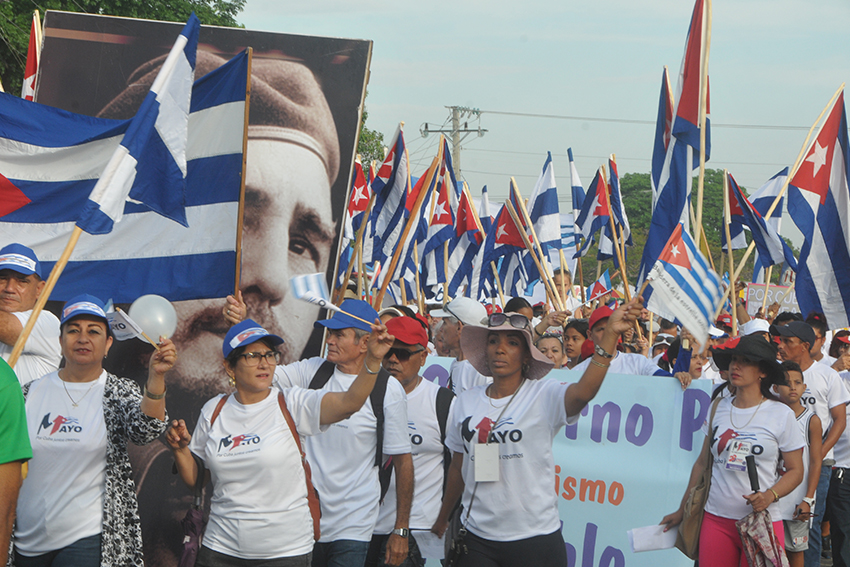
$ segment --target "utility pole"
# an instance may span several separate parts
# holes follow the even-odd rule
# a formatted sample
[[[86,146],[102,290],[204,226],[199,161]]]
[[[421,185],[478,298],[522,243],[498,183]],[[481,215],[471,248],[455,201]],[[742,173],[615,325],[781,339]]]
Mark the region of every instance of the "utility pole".
[[[460,106],[446,106],[451,112],[451,129],[430,129],[427,122],[420,131],[423,138],[432,133],[442,133],[451,135],[453,166],[457,180],[461,180],[461,143],[467,136],[461,138],[461,134],[466,134],[475,133],[480,137],[484,135],[488,130],[480,128],[469,128],[466,121],[461,124],[461,120],[466,116],[480,118],[481,111],[477,109]]]

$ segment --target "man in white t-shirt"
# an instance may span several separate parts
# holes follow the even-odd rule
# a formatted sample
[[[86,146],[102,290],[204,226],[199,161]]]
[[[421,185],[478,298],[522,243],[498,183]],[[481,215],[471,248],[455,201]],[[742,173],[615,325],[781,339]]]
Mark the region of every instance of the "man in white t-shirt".
[[[427,359],[427,334],[421,323],[410,317],[396,317],[387,322],[388,332],[396,338],[393,347],[384,358],[383,367],[404,387],[408,402],[408,421],[414,473],[413,501],[405,503],[395,497],[395,474],[388,479],[389,488],[379,510],[378,520],[365,567],[381,566],[390,554],[383,547],[391,549],[395,535],[390,535],[394,527],[398,527],[403,514],[405,526],[409,514],[410,540],[410,556],[403,566],[418,567],[423,564],[422,556],[433,559],[443,559],[443,542],[429,531],[438,515],[442,501],[443,481],[448,459],[444,444],[445,426],[454,396],[451,391],[425,379],[419,374]]]
[[[10,244],[0,249],[0,355],[4,360],[8,360],[16,342],[32,314],[32,310],[45,285],[42,276],[40,263],[33,250],[20,244]],[[14,368],[16,374],[22,385],[58,369],[61,357],[59,338],[59,322],[54,314],[42,310],[26,342],[24,349]]]
[[[654,364],[651,359],[639,354],[616,352],[607,372],[619,374],[671,376],[673,375]],[[589,321],[588,337],[594,342],[594,347],[598,351],[600,342],[604,334],[607,322],[613,311],[609,306],[603,306],[596,309],[592,314]],[[572,369],[582,373],[590,365],[590,357]]]
[[[803,371],[806,390],[801,402],[807,407],[811,408],[821,420],[825,434],[822,451],[824,459],[817,490],[813,521],[809,536],[809,548],[804,553],[806,567],[819,565],[821,548],[821,527],[831,471],[834,460],[832,449],[845,430],[847,405],[850,400],[850,394],[837,372],[828,366],[817,363],[811,357],[811,347],[816,341],[816,335],[810,324],[794,320],[783,326],[772,325],[771,333],[780,337],[779,353],[781,360],[789,360],[798,363]]]
[[[850,430],[846,429],[834,446],[834,453],[835,461],[828,492],[829,511],[833,556],[833,566],[838,567],[850,567]],[[845,386],[850,388],[850,381],[844,379]]]
[[[431,312],[432,317],[438,317],[444,320],[439,332],[445,347],[457,360],[451,364],[449,379],[449,388],[457,395],[464,391],[480,385],[485,385],[492,382],[492,378],[483,376],[474,369],[465,358],[460,342],[461,331],[465,325],[479,325],[482,320],[487,318],[486,308],[480,303],[470,298],[464,297],[458,297],[445,305],[443,309]]]
[[[383,430],[378,430],[378,418],[370,400],[358,411],[348,418],[332,425],[324,433],[303,439],[303,446],[313,472],[313,481],[322,503],[321,537],[314,547],[312,567],[338,566],[363,567],[377,518],[380,490],[376,457],[378,438],[382,436],[382,453],[391,456],[399,486],[408,487],[412,495],[413,471],[409,436],[406,395],[400,383],[387,376],[383,404]],[[375,321],[379,315],[368,303],[354,299],[345,300],[331,319],[317,321],[314,325],[327,327],[327,360],[317,357],[276,367],[275,380],[282,387],[311,387],[311,383],[325,372],[323,390],[335,392],[346,391],[364,365],[371,326],[364,321]],[[393,550],[394,565],[400,563],[407,554],[407,525],[393,531],[401,536]],[[381,369],[367,368],[367,372],[378,373]],[[411,499],[409,494],[398,499]]]

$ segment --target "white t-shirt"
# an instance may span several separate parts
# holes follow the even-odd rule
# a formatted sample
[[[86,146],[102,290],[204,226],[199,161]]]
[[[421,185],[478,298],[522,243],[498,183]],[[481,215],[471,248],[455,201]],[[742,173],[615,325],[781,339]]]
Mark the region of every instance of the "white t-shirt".
[[[444,474],[443,462],[444,456],[439,424],[436,412],[437,393],[440,388],[437,384],[422,378],[416,388],[407,395],[408,413],[408,425],[411,452],[414,468],[414,491],[409,524],[410,530],[429,530],[436,520],[442,503],[442,490]],[[393,473],[388,491],[380,508],[375,533],[381,535],[389,534],[395,526],[397,501],[395,490],[396,475]]]
[[[830,409],[840,405],[846,405],[850,400],[850,393],[838,374],[835,370],[824,364],[813,363],[810,367],[803,372],[806,390],[800,401],[806,407],[813,408],[816,415],[821,419],[824,437],[825,438],[833,422]],[[834,458],[832,449],[824,456],[824,460]]]
[[[349,418],[332,425],[321,435],[305,439],[303,445],[313,471],[313,481],[320,498],[322,511],[320,543],[344,539],[359,541],[370,541],[374,530],[379,504],[380,488],[375,458],[377,440],[376,433],[376,418],[368,399],[361,409]],[[384,423],[383,454],[390,455],[410,453],[406,396],[403,388],[397,380],[389,379],[384,400]],[[294,386],[307,388],[324,359],[317,357],[277,367],[276,379],[283,387]],[[337,369],[322,390],[330,392],[345,392],[357,376],[343,373]]]
[[[231,394],[211,427],[210,420],[222,394],[210,400],[203,406],[189,449],[202,459],[210,472],[214,490],[212,495],[209,522],[203,537],[203,545],[217,552],[245,559],[265,559],[303,555],[313,549],[313,526],[308,504],[305,477],[297,446],[280,408],[277,388],[273,388],[263,401],[244,406]],[[289,388],[282,392],[299,435],[308,436],[320,433],[321,400],[325,391]]]
[[[850,468],[850,428],[846,428],[834,446],[834,458],[836,462],[834,466],[842,468]],[[846,388],[850,389],[850,372],[844,371],[840,373]],[[850,422],[850,406],[847,406],[847,412],[848,422]]]
[[[482,375],[474,368],[468,360],[452,362],[450,369],[450,375],[452,382],[452,389],[456,396],[465,391],[483,385],[487,385],[493,382],[492,377]]]
[[[555,435],[566,423],[575,423],[580,415],[567,417],[564,402],[564,395],[569,384],[546,378],[539,380],[525,380],[501,419],[493,427],[489,437],[491,444],[498,444],[500,457],[500,481],[478,483],[469,519],[469,530],[482,538],[498,541],[513,541],[552,533],[560,528],[556,493],[553,489],[555,478],[552,446]],[[446,445],[449,449],[463,455],[462,474],[465,486],[462,498],[465,510],[469,510],[471,496],[475,486],[473,446],[478,443],[481,424],[496,420],[511,398],[490,399],[483,386],[462,393],[454,402],[447,429]]]
[[[29,462],[29,469],[18,498],[15,546],[22,555],[35,556],[62,548],[80,539],[101,533],[106,464],[107,434],[102,405],[106,376],[105,370],[95,382],[77,383],[63,382],[55,371],[30,385],[26,403],[27,424],[34,457]],[[72,399],[78,403],[78,407],[73,406]]]
[[[742,409],[732,406],[732,398],[724,398],[719,403],[713,423],[711,455],[714,460],[710,491],[705,511],[720,517],[738,520],[752,512],[752,508],[742,496],[752,493],[745,459],[746,455],[755,455],[760,491],[769,490],[778,480],[778,463],[781,451],[788,452],[802,448],[806,444],[792,410],[780,402],[765,399],[760,405]],[[774,521],[781,519],[779,503],[775,502],[767,508]],[[734,414],[730,420],[730,410]]]
[[[836,362],[837,358],[831,357],[831,356],[827,354],[823,354],[822,358],[818,361],[817,362],[825,365],[831,367]]]
[[[669,376],[670,374],[659,367],[649,359],[642,355],[633,353],[626,353],[618,352],[611,361],[608,370],[609,373],[652,376],[650,375]],[[579,371],[584,372],[590,364],[592,356],[573,368],[574,371]]]
[[[808,483],[810,446],[809,439],[809,427],[811,419],[815,414],[808,408],[804,408],[804,411],[798,416],[796,416],[796,422],[802,433],[805,441],[803,448],[802,458],[804,471],[803,480],[793,491],[779,500],[782,520],[792,520],[797,506],[801,503],[807,492]],[[820,475],[820,466],[816,473]]]
[[[22,385],[57,370],[61,359],[60,340],[59,342],[60,330],[59,321],[53,313],[45,310],[41,312],[25,345],[24,350],[14,368],[16,374]],[[7,361],[12,352],[14,345],[10,345],[0,342],[0,357]],[[33,310],[22,312],[14,312],[22,326],[26,325]]]

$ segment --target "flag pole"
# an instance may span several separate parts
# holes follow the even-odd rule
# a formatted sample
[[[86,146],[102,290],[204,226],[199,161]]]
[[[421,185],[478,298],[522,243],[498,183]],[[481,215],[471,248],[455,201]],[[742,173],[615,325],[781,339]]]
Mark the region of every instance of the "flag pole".
[[[27,340],[32,331],[39,316],[45,306],[79,239],[83,231],[81,228],[75,225],[68,242],[62,254],[54,266],[47,281],[34,306],[31,314],[26,324],[20,334],[7,361],[9,366],[13,368],[22,353]]]
[[[631,302],[631,295],[628,282],[624,260],[617,237],[617,230],[613,212],[610,201],[610,188],[606,186],[604,191],[608,212],[609,210],[609,224],[611,231],[612,244],[620,267],[620,271],[623,281],[626,300]],[[605,166],[600,166],[601,172],[601,179],[605,179]]]
[[[355,236],[355,246],[353,254],[353,261],[350,262],[343,281],[343,285],[338,290],[335,304],[339,305],[344,297],[344,290],[351,276],[356,263],[358,266],[358,298],[362,297],[362,282],[363,266],[362,257],[363,243],[365,235],[365,230],[374,201],[374,194],[371,195],[362,219],[361,224]],[[332,281],[336,282],[336,278]]]
[[[620,242],[620,248],[622,257],[625,259],[626,255],[625,244],[623,236],[623,228],[624,227],[620,226],[619,234]],[[612,152],[610,159],[616,167],[616,156]],[[621,266],[625,275],[626,270],[626,266]],[[621,203],[622,201],[622,191],[621,193]],[[619,175],[618,178],[619,181]]]
[[[700,248],[704,246],[705,250],[705,254],[708,259],[712,269],[716,271],[715,265],[710,249],[705,232],[704,228],[701,224],[700,229],[700,233],[701,237],[700,244],[696,247]],[[691,223],[696,226],[696,222],[692,203],[689,203],[689,210]],[[721,250],[721,261],[723,257]]]
[[[418,252],[418,243],[414,241],[413,255],[414,253],[414,262],[417,268],[416,268],[414,276],[415,276],[416,294],[416,302],[420,313],[424,314],[424,303],[423,301],[420,283],[419,257]]]
[[[724,227],[727,244],[727,252],[730,269],[734,273],[734,260],[732,247],[731,232],[730,228],[731,218],[728,175],[728,170],[724,169],[723,189],[724,221]],[[737,314],[733,302],[732,324],[733,330],[733,336],[737,336]],[[737,278],[730,280],[730,284],[728,289],[734,289]],[[725,302],[725,298],[721,303],[721,308]]]
[[[541,274],[541,278],[544,272],[540,260],[535,253],[533,247],[518,215],[510,199],[506,201],[507,209],[518,231],[529,254],[532,258],[538,270]],[[547,295],[554,305],[559,305],[555,300],[556,293],[553,288],[553,285],[548,278],[543,278],[543,280]]]
[[[425,195],[428,193],[427,188],[432,181],[437,169],[440,159],[439,153],[433,159],[432,164],[429,168],[426,179],[423,185],[422,189],[417,197],[412,210],[401,235],[386,272],[380,289],[373,302],[373,306],[380,306],[392,276],[399,262],[404,243],[414,223],[418,221],[419,212],[421,208]]]
[[[789,185],[790,181],[794,176],[801,165],[803,157],[811,147],[810,140],[813,132],[818,125],[825,114],[833,105],[835,101],[844,88],[846,83],[842,83],[820,114],[811,127],[793,166],[779,193],[764,216],[765,220],[769,219],[783,197]],[[735,273],[733,280],[737,280],[750,255],[755,248],[755,242],[751,241],[740,262],[738,269]],[[723,296],[715,317],[719,316],[729,292],[728,287]]]
[[[244,222],[244,216],[246,185],[246,172],[250,103],[252,68],[252,62],[253,48],[248,46],[247,76],[245,98],[245,105],[243,119],[242,164],[239,198],[237,216],[236,245],[236,255],[235,274],[234,295],[238,296],[240,288],[241,278],[242,237]]]
[[[566,264],[566,260],[562,249],[559,249],[560,268],[561,268],[560,274],[561,276],[560,280],[561,284],[560,288],[561,298],[566,308],[566,298],[565,277],[565,272],[567,271]]]
[[[546,278],[549,282],[552,289],[555,290],[554,280],[546,267],[548,263],[535,229],[531,220],[525,203],[520,193],[514,177],[511,177],[511,189],[515,194],[521,210],[522,217],[530,230],[533,243],[538,251],[540,263],[544,270],[541,270],[541,277]],[[559,296],[555,293],[553,299],[554,306],[560,311],[564,311],[564,305]]]
[[[699,108],[700,148],[700,162],[697,193],[698,192],[696,212],[696,235],[695,242],[699,245],[702,233],[703,203],[704,186],[706,155],[706,133],[708,90],[708,67],[711,37],[712,9],[710,0],[705,0],[705,7],[704,18],[705,32],[703,36],[705,45],[700,66],[700,104]]]
[[[585,301],[585,291],[583,277],[583,272],[581,258],[580,256],[577,260],[578,271],[580,283],[580,295],[583,304]]]
[[[449,261],[449,245],[448,240],[444,242],[444,247],[443,251],[444,257],[444,281],[442,286],[443,288],[443,296],[445,299],[448,295],[448,276],[447,272]]]
[[[763,313],[766,314],[766,308],[767,302],[768,292],[770,285],[770,281],[772,277],[773,264],[766,269],[764,295],[761,308]]]

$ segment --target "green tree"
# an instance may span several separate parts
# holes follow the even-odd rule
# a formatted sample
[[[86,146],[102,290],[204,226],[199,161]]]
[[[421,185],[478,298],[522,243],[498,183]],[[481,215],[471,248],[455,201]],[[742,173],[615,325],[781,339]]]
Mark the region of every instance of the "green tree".
[[[202,24],[230,27],[240,27],[235,18],[243,9],[248,0],[39,0],[4,0],[0,4],[0,74],[5,91],[16,95],[20,93],[26,61],[33,10],[38,9],[43,17],[45,10],[56,10],[157,20],[185,22],[191,13],[195,12]]]
[[[375,130],[370,129],[365,125],[368,117],[368,113],[365,104],[360,124],[360,128],[357,151],[361,158],[361,162],[365,168],[374,160],[380,163],[384,158],[384,138],[383,134]]]

